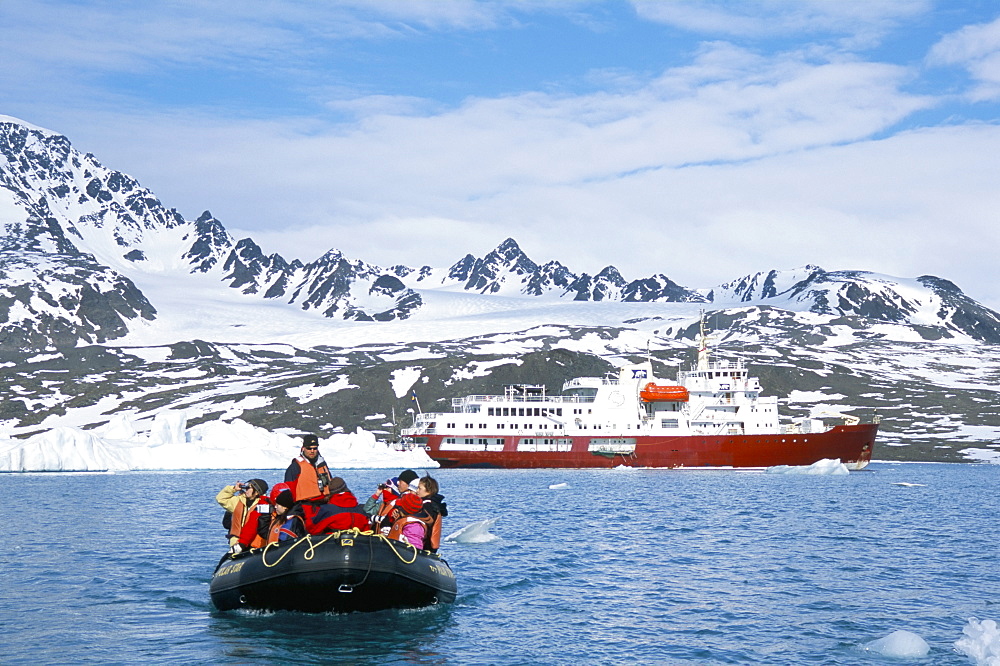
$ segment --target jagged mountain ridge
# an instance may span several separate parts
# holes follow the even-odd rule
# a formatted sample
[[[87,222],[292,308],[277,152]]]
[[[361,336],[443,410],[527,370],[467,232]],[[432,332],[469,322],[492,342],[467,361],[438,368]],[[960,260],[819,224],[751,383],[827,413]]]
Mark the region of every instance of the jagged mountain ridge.
[[[0,117],[0,220],[6,232],[0,250],[0,343],[0,351],[15,352],[116,340],[142,321],[154,321],[159,314],[156,306],[135,283],[148,274],[168,275],[180,290],[194,274],[217,280],[220,290],[230,289],[256,299],[279,302],[332,319],[379,322],[409,318],[424,305],[423,293],[444,288],[482,295],[548,298],[556,302],[703,303],[722,308],[760,304],[835,317],[848,317],[863,328],[891,324],[911,327],[924,339],[965,338],[986,342],[1000,342],[1000,316],[969,299],[951,282],[929,276],[906,281],[863,272],[827,272],[815,266],[750,275],[709,290],[693,290],[678,285],[662,274],[629,282],[611,265],[594,275],[576,274],[555,260],[539,266],[510,238],[482,258],[467,255],[447,269],[374,266],[333,250],[308,263],[265,254],[251,238],[235,240],[209,211],[189,222],[130,177],[102,166],[93,155],[76,152],[66,137]]]

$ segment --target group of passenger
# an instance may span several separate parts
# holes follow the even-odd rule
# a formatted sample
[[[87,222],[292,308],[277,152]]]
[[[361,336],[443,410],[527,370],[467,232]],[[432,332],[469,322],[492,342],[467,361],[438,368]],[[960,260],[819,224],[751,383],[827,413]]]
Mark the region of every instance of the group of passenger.
[[[226,486],[216,495],[217,502],[227,511],[222,522],[228,531],[230,551],[234,555],[249,549],[310,535],[316,535],[354,528],[364,531],[371,530],[420,549],[436,552],[440,545],[441,519],[449,514],[436,480],[429,476],[420,477],[410,468],[379,485],[362,507],[342,477],[332,475],[319,450],[317,435],[303,435],[300,453],[286,470],[283,481],[270,488],[265,480],[256,478]]]

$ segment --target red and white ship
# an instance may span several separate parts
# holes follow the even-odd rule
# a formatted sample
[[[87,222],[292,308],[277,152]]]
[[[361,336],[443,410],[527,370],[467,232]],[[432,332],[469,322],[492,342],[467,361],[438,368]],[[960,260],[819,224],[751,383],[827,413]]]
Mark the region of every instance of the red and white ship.
[[[615,378],[582,377],[565,382],[561,395],[548,395],[543,385],[508,385],[502,395],[475,395],[452,399],[453,412],[417,414],[413,426],[402,431],[404,443],[422,447],[443,467],[548,468],[585,468],[618,466],[684,468],[758,468],[782,465],[808,465],[823,459],[839,459],[851,469],[863,469],[871,459],[878,426],[877,416],[873,423],[860,423],[856,417],[840,415],[844,423],[828,427],[822,419],[804,418],[787,425],[779,424],[777,397],[761,395],[759,378],[751,377],[743,361],[711,361],[703,325],[697,363],[688,371],[679,371],[676,383],[653,377],[651,362],[623,367]]]

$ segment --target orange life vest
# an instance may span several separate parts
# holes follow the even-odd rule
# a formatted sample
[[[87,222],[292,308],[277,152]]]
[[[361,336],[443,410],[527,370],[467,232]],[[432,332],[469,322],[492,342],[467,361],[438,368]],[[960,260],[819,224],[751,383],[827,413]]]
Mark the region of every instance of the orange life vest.
[[[425,536],[425,549],[435,551],[440,547],[442,522],[440,513],[433,518],[429,528]]]
[[[295,482],[294,497],[295,501],[322,499],[330,497],[329,484],[331,478],[328,467],[325,461],[316,466],[303,456],[300,456],[294,460],[299,464],[299,475]]]
[[[287,515],[279,516],[275,511],[271,517],[271,521],[269,527],[267,539],[267,544],[278,543],[282,527],[288,517]]]
[[[424,527],[424,543],[426,542],[427,526],[427,522],[411,515],[407,515],[396,520],[392,525],[387,535],[387,538],[409,543],[403,536],[403,529],[406,524],[413,523],[418,523]]]
[[[259,503],[259,499],[255,499],[248,507],[243,499],[237,501],[233,514],[231,527],[229,533],[229,537],[234,537],[239,540],[248,516],[255,513],[253,510]],[[250,548],[256,548],[265,544],[264,539],[257,534],[250,543]]]

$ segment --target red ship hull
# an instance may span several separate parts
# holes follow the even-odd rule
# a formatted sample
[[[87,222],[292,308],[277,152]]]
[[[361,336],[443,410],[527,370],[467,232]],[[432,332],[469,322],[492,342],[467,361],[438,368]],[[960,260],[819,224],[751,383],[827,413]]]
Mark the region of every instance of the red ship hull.
[[[590,452],[593,437],[573,437],[571,451],[516,451],[516,438],[504,437],[503,451],[440,450],[443,435],[425,435],[412,438],[416,443],[427,447],[428,455],[443,467],[488,468],[605,468],[623,465],[635,467],[674,468],[728,467],[739,468],[758,468],[782,465],[796,466],[809,465],[823,459],[840,459],[843,463],[861,468],[871,460],[878,424],[839,425],[824,433],[704,436],[693,435],[672,437],[652,436],[635,436],[635,451],[630,453]]]

